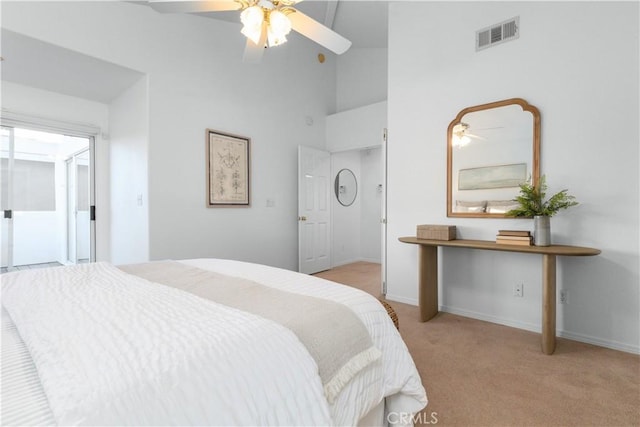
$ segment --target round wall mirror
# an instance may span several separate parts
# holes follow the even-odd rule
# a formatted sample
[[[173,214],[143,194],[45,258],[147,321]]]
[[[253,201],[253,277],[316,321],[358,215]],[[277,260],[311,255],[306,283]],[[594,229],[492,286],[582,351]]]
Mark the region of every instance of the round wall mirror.
[[[357,193],[357,182],[354,173],[348,169],[341,169],[336,176],[334,184],[336,197],[340,204],[344,206],[349,206],[354,203]]]

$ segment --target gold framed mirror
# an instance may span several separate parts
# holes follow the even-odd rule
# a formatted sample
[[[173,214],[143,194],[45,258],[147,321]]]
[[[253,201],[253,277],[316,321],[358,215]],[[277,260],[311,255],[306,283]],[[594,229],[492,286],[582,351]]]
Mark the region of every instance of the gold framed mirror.
[[[515,207],[513,200],[518,194],[519,184],[530,179],[537,183],[540,173],[540,114],[538,109],[519,97],[505,100],[464,108],[449,125],[447,132],[447,217],[500,218],[506,217],[505,213]]]

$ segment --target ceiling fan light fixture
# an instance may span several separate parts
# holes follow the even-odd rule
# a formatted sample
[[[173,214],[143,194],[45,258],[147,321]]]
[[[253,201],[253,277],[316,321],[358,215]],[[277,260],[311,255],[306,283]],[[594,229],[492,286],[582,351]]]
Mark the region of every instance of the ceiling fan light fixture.
[[[277,36],[269,27],[267,34],[267,38],[269,46],[272,47],[280,45],[288,41],[284,35],[280,36]]]
[[[466,123],[460,122],[454,126],[452,132],[453,136],[452,141],[452,145],[455,147],[461,148],[465,146],[471,142],[471,138],[465,134],[470,126]]]
[[[464,135],[459,135],[455,134],[452,141],[452,146],[461,148],[465,146],[471,142],[471,140],[468,136]]]
[[[240,32],[256,44],[258,44],[260,41],[262,30],[262,26],[246,26],[246,24]]]
[[[241,33],[251,40],[257,45],[260,41],[262,30],[262,24],[264,21],[265,16],[263,9],[258,6],[252,6],[242,11],[241,16],[241,20],[243,27]]]
[[[291,22],[287,16],[283,13],[277,10],[276,10],[269,13],[269,25],[274,33],[280,35],[285,36],[289,34],[292,28]]]
[[[242,23],[246,26],[260,26],[264,20],[264,15],[265,15],[263,10],[260,6],[254,5],[243,10],[240,17]]]
[[[275,9],[268,14],[268,19],[269,23],[268,28],[268,40],[269,46],[277,46],[286,42],[287,41],[286,37],[290,32],[292,27],[291,22],[285,14]]]

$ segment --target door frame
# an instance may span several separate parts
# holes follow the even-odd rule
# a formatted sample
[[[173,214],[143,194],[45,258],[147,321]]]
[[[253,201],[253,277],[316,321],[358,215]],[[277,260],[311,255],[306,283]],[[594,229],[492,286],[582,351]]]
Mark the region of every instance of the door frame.
[[[89,141],[89,161],[90,217],[90,262],[95,262],[96,258],[96,219],[95,212],[96,188],[95,181],[96,148],[95,143],[96,139],[101,133],[100,128],[94,125],[77,122],[70,122],[35,116],[3,109],[0,119],[0,126],[8,128],[13,136],[15,128],[46,132],[72,137],[87,138]],[[13,240],[13,218],[7,222],[8,229],[7,236]],[[12,248],[7,255],[8,261],[11,261],[9,268],[13,268],[13,263]]]
[[[387,174],[388,164],[388,131],[386,127],[381,129],[380,138],[380,144],[364,147],[352,147],[345,151],[361,151],[373,148],[380,148],[381,152],[382,186],[380,225],[381,253],[381,262],[380,287],[382,295],[387,295],[387,188],[388,178]],[[300,253],[301,249],[300,240],[300,212],[298,218],[298,259],[300,260]],[[331,239],[333,242],[333,203],[330,203],[331,215]],[[333,184],[332,179],[329,179],[327,191],[333,196],[331,188]],[[331,261],[330,268],[334,268],[333,261],[332,247],[329,248]],[[298,207],[300,204],[300,179],[298,179]],[[329,152],[331,156],[338,153],[343,152],[343,149]],[[300,161],[300,156],[298,153],[298,164]]]
[[[3,237],[6,232],[6,238],[2,238],[0,242],[0,251],[6,258],[6,267],[2,266],[10,271],[14,268],[13,257],[13,176],[15,153],[14,128],[9,126],[2,125],[2,128],[6,128],[9,133],[7,167],[7,188],[6,201],[7,205],[3,207],[3,217],[1,227],[3,228],[2,233]]]
[[[384,297],[387,293],[387,206],[388,168],[388,128],[383,129],[381,153],[382,162],[382,176],[381,215],[380,224],[381,222],[381,292]]]
[[[95,158],[94,145],[95,138],[91,137],[87,137],[88,143],[87,147],[72,153],[65,159],[66,167],[66,179],[67,183],[66,187],[67,201],[66,207],[67,211],[66,232],[66,254],[67,262],[74,264],[78,264],[77,212],[78,199],[77,182],[77,162],[78,156],[88,151],[89,155],[89,161],[87,165],[89,168],[89,213],[90,217],[89,226],[89,235],[90,239],[89,250],[89,262],[95,262],[95,219],[90,219],[95,217],[91,209],[94,205],[95,195],[95,172],[93,167]],[[71,256],[71,237],[73,234],[73,259]],[[74,190],[73,194],[70,193],[71,181],[73,178]],[[69,165],[73,165],[73,171],[69,172]],[[73,206],[73,213],[71,208]]]

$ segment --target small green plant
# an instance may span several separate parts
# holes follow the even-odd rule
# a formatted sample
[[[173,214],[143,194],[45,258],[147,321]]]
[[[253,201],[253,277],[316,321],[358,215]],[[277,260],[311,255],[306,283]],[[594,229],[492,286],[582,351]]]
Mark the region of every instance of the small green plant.
[[[551,216],[555,215],[559,211],[579,204],[574,196],[567,194],[568,190],[563,190],[553,195],[547,200],[545,200],[547,188],[546,179],[544,175],[539,178],[537,186],[531,182],[527,182],[520,184],[520,194],[513,200],[519,203],[519,207],[506,212],[506,216],[516,217]]]

